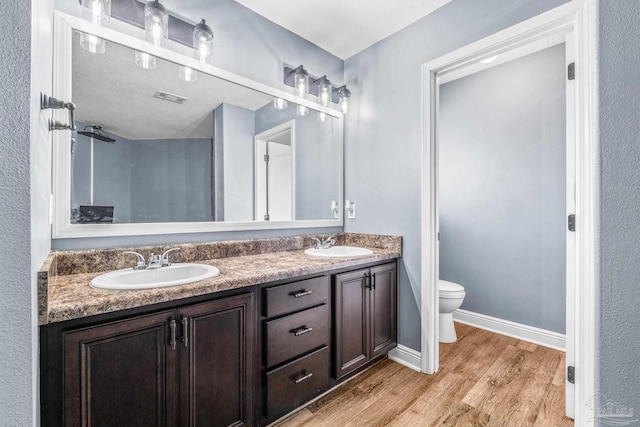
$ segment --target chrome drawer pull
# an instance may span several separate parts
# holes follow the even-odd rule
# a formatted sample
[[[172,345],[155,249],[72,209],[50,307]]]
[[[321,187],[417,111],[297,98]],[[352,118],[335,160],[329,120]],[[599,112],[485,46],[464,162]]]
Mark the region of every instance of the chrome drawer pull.
[[[291,330],[290,332],[294,334],[294,336],[299,336],[309,332],[313,331],[313,328],[311,327],[302,326],[302,327],[295,329]]]
[[[314,292],[310,290],[301,290],[303,291],[296,292],[291,295],[295,298],[299,298],[305,296],[310,295]]]
[[[293,379],[296,385],[312,377],[313,375],[313,373],[312,372],[306,373],[306,371],[305,370],[301,376],[297,376],[293,378]]]
[[[176,351],[176,321],[174,320],[169,321],[171,337],[170,335],[170,344],[172,348],[172,350]]]

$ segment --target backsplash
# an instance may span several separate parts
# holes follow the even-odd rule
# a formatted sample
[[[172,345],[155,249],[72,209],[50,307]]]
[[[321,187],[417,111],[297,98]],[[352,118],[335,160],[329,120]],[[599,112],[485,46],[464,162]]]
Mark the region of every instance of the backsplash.
[[[122,254],[123,251],[129,250],[138,252],[147,258],[152,254],[160,254],[174,247],[179,247],[180,251],[173,252],[170,257],[172,262],[195,262],[216,259],[278,252],[302,250],[315,245],[314,237],[322,239],[329,235],[308,235],[287,237],[210,242],[118,248],[71,251],[60,251],[52,252],[38,274],[46,272],[50,275],[65,275],[109,271],[127,268],[135,265],[135,256]],[[352,233],[340,233],[335,235],[337,245],[347,245],[392,250],[401,254],[401,237]]]

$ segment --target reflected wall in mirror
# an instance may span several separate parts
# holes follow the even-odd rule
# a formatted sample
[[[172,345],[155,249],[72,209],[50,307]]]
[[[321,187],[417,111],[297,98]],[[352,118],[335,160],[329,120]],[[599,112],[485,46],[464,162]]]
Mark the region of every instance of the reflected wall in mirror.
[[[281,110],[274,106],[274,96],[195,70],[197,80],[188,82],[178,76],[184,76],[183,66],[157,57],[153,69],[136,66],[136,50],[107,40],[106,52],[98,56],[79,47],[79,32],[74,32],[72,50],[72,99],[76,106],[75,114],[77,129],[71,151],[70,224],[123,223],[168,223],[224,221],[282,221],[335,219],[331,204],[340,199],[341,166],[340,119],[290,102]]]

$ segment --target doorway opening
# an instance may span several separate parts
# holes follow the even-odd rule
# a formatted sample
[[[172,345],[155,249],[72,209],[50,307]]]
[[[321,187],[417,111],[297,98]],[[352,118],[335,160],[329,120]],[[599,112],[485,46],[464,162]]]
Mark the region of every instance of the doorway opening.
[[[421,351],[422,371],[426,373],[436,373],[439,363],[439,280],[452,278],[440,276],[441,256],[441,217],[440,158],[443,135],[442,118],[440,107],[443,85],[456,82],[490,69],[497,69],[541,52],[560,49],[564,51],[563,72],[566,84],[564,95],[566,110],[561,113],[566,120],[563,171],[556,169],[554,174],[564,178],[563,188],[556,195],[564,196],[561,212],[554,217],[556,230],[559,214],[564,230],[562,248],[566,257],[564,276],[566,287],[566,350],[567,370],[573,374],[566,382],[566,414],[579,422],[585,422],[591,415],[585,403],[593,393],[594,361],[593,335],[594,327],[593,292],[595,288],[595,245],[597,182],[597,144],[591,124],[593,120],[592,99],[595,85],[591,60],[593,49],[592,12],[587,2],[572,2],[484,39],[423,65],[423,151],[421,315],[422,345]],[[492,191],[479,180],[474,191]],[[496,236],[491,234],[484,237],[485,248]],[[496,211],[500,204],[494,199],[488,209]],[[518,226],[516,217],[503,230]],[[448,176],[447,187],[455,180],[455,176]],[[516,192],[517,196],[526,201],[526,195]],[[474,159],[475,164],[482,164],[482,159]],[[507,187],[509,177],[507,172],[504,176]],[[487,153],[487,159],[494,155],[496,151]],[[493,174],[499,176],[499,171],[492,170]],[[525,124],[515,123],[514,128]],[[505,120],[501,125],[508,126]]]
[[[255,221],[288,221],[295,220],[295,121],[292,120],[265,131],[255,136]]]

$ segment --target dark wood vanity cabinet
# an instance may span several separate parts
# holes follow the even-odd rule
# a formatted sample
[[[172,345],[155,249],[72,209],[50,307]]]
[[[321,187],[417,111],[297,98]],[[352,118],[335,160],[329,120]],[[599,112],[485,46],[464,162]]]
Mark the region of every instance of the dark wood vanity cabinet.
[[[253,359],[255,314],[252,293],[235,296],[76,330],[63,332],[64,364],[64,426],[230,426],[253,426]]]
[[[325,275],[282,284],[266,285],[260,288],[262,307],[260,315],[259,326],[261,335],[260,346],[261,369],[260,374],[262,385],[258,398],[260,402],[260,424],[264,425],[293,410],[329,388],[330,380],[331,307],[330,302],[330,276]]]
[[[339,379],[353,372],[396,346],[396,306],[397,284],[396,263],[395,262],[335,275],[334,285],[335,313],[335,377]]]

